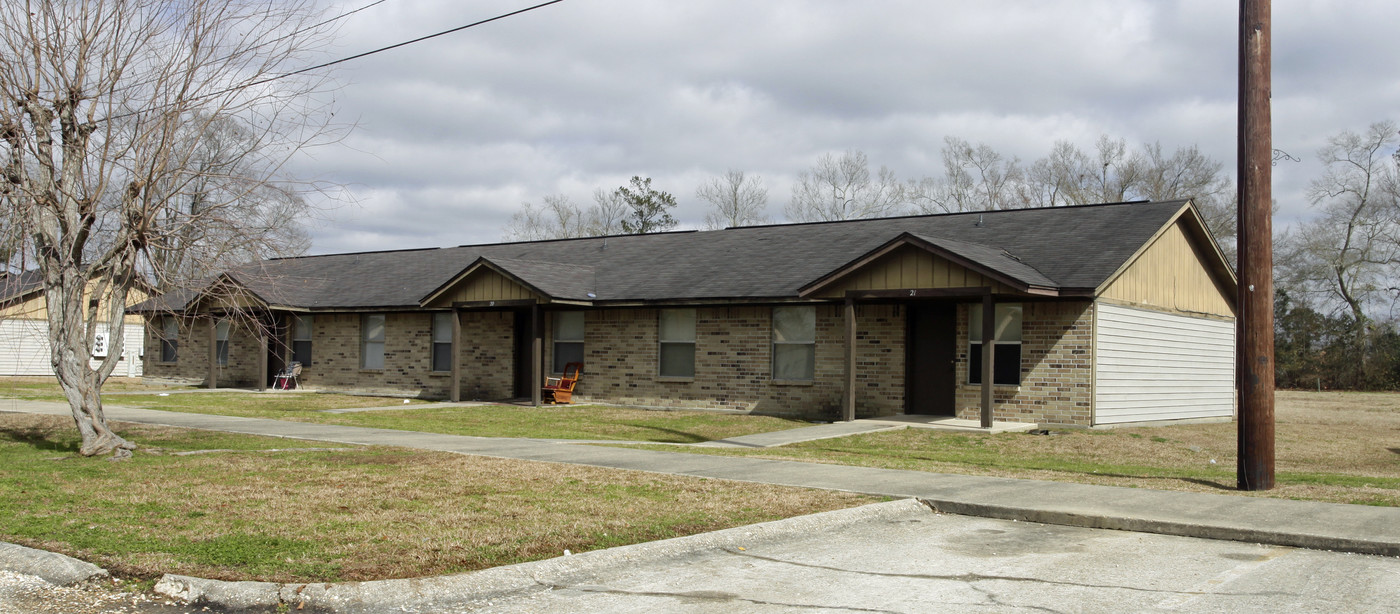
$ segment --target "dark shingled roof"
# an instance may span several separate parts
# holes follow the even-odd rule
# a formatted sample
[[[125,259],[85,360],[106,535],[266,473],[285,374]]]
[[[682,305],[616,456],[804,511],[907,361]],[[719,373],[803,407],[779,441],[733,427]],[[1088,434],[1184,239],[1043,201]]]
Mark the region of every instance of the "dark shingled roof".
[[[412,308],[471,266],[482,260],[555,298],[607,301],[742,299],[792,299],[805,286],[902,236],[911,236],[1021,283],[1063,290],[1084,290],[1097,288],[1179,212],[1187,200],[979,212],[848,221],[733,228],[719,231],[683,232],[274,259],[235,269],[228,276],[272,305],[307,309]]]
[[[0,304],[4,304],[16,299],[21,299],[27,295],[42,288],[43,284],[43,276],[39,270],[28,270],[18,273],[0,272]]]

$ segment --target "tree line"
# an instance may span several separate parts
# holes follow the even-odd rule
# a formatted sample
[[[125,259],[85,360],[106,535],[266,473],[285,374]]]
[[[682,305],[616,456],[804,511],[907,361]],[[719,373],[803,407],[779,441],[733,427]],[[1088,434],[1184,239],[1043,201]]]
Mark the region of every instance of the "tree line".
[[[1131,148],[1125,140],[1101,135],[1091,153],[1067,141],[1057,142],[1046,156],[1027,165],[1014,156],[1005,156],[985,144],[974,144],[957,137],[946,137],[942,151],[942,174],[902,180],[886,166],[873,167],[864,151],[856,150],[821,155],[813,166],[800,172],[781,211],[786,222],[831,221],[907,215],[1183,198],[1193,197],[1215,235],[1229,251],[1235,238],[1234,185],[1222,163],[1200,152],[1194,145],[1167,151],[1159,142]],[[671,194],[650,187],[650,179],[633,177],[631,187],[594,191],[591,206],[582,207],[563,194],[545,195],[539,205],[527,202],[513,215],[504,232],[506,240],[534,240],[582,237],[633,232],[622,227],[625,219],[641,224],[638,212],[657,206],[667,211],[677,203]],[[736,169],[701,183],[694,196],[707,204],[704,227],[710,229],[769,223],[768,192],[761,177]],[[648,231],[668,230],[676,226],[675,218],[668,218]]]
[[[1315,154],[1324,171],[1310,182],[1307,194],[1312,216],[1280,231],[1275,235],[1276,377],[1279,386],[1361,389],[1400,389],[1400,320],[1395,312],[1400,295],[1400,139],[1395,122],[1381,121],[1361,132],[1343,131],[1332,136]],[[1237,200],[1235,185],[1223,164],[1190,145],[1168,150],[1159,141],[1131,147],[1124,139],[1103,135],[1088,152],[1067,141],[1057,142],[1045,156],[1030,163],[954,136],[944,140],[941,173],[902,181],[886,166],[874,168],[863,151],[821,155],[813,166],[800,172],[781,211],[787,221],[802,222],[1150,200],[1193,199],[1229,260],[1234,264]],[[535,240],[671,230],[678,224],[669,212],[677,204],[673,195],[652,187],[650,178],[633,177],[630,186],[594,191],[592,206],[583,209],[561,193],[544,197],[540,206],[525,202],[505,230],[508,240]],[[706,229],[769,223],[767,190],[761,177],[736,169],[701,183],[694,196],[707,204]],[[1275,160],[1298,158],[1276,151]]]

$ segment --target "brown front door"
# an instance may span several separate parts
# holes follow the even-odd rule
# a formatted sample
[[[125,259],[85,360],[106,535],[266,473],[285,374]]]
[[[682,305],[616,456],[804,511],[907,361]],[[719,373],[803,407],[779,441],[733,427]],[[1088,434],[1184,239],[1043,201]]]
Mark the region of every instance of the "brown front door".
[[[532,343],[531,314],[530,310],[514,311],[514,357],[513,364],[514,376],[513,397],[518,398],[526,398],[531,397],[533,388],[531,382],[533,371],[531,367],[531,349]]]
[[[908,338],[906,362],[907,366],[905,412],[909,414],[955,415],[956,306],[950,303],[940,304],[909,305],[908,312]]]

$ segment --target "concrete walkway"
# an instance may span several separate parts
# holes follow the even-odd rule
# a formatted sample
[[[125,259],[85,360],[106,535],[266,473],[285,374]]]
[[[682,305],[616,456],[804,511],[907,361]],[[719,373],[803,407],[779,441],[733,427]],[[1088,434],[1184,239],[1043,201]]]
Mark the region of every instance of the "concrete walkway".
[[[151,424],[362,445],[381,445],[524,460],[564,463],[844,491],[899,498],[917,498],[941,512],[1064,525],[1125,530],[1393,556],[1400,556],[1400,509],[1216,494],[1194,493],[984,477],[593,446],[555,441],[474,437],[137,409],[107,405],[108,419]],[[66,404],[4,400],[0,411],[69,415]],[[861,424],[812,426],[828,436],[841,427],[864,433],[880,420]]]

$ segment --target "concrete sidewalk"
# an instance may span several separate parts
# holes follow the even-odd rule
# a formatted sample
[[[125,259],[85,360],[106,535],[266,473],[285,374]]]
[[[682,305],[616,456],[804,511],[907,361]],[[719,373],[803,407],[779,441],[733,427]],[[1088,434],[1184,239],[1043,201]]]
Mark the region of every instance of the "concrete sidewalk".
[[[106,406],[107,417],[113,420],[351,444],[393,446],[513,459],[564,463],[844,491],[899,498],[917,498],[941,512],[1093,528],[1106,528],[1400,557],[1400,509],[1216,494],[1194,493],[984,477],[604,447],[543,440],[486,438],[137,409]],[[9,401],[0,402],[0,411],[69,415],[67,404]]]

